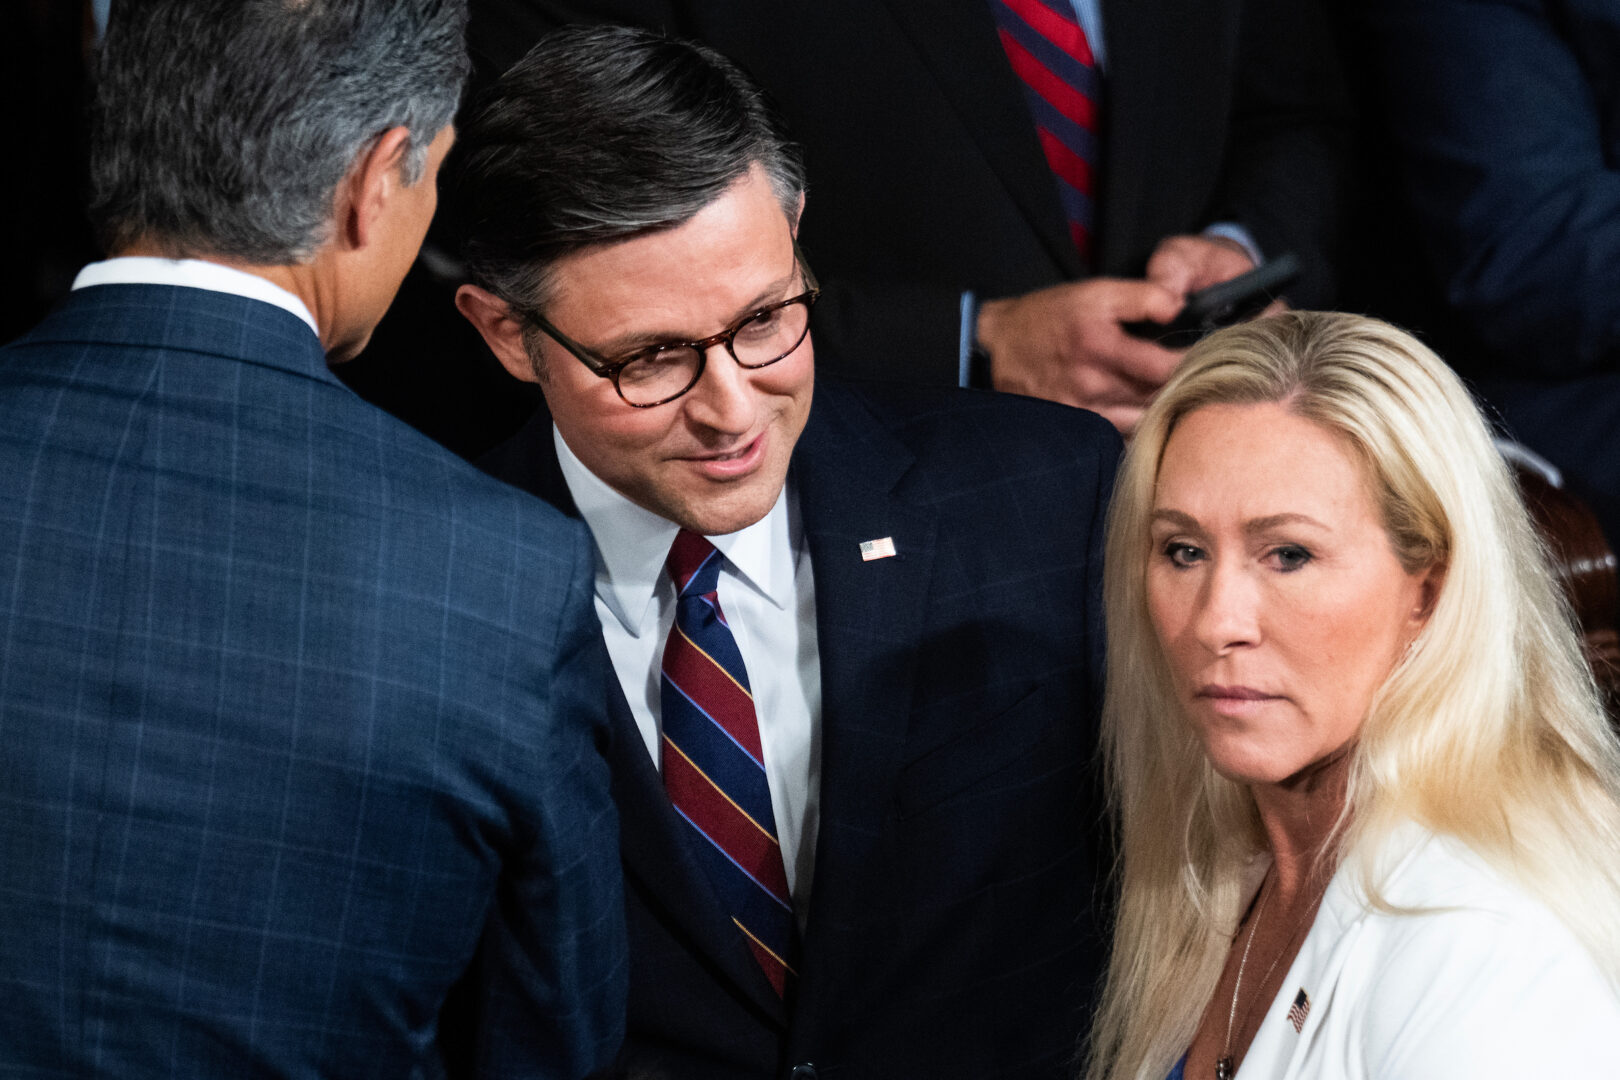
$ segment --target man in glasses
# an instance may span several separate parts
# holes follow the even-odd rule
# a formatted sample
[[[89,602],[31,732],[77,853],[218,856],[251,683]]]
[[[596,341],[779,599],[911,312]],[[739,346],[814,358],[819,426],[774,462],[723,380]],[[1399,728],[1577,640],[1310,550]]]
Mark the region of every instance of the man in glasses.
[[[860,390],[817,379],[808,319],[818,288],[793,239],[806,202],[803,164],[753,84],[707,48],[622,28],[559,30],[506,75],[466,129],[457,200],[471,277],[457,302],[513,376],[540,384],[547,406],[489,467],[589,525],[596,541],[595,607],[615,670],[610,764],[621,821],[631,943],[630,1034],[619,1065],[632,1077],[1055,1077],[1067,1074],[1102,951],[1096,898],[1102,843],[1091,772],[1100,652],[1098,551],[1118,438],[1097,416],[1043,402],[960,390]]]

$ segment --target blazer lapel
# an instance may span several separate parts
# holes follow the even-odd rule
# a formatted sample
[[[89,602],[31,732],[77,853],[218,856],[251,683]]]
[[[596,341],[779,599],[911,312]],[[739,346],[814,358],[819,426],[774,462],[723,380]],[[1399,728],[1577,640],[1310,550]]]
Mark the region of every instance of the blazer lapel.
[[[1221,1],[1196,4],[1172,4],[1162,0],[1101,0],[1108,56],[1103,115],[1105,141],[1099,195],[1098,272],[1133,277],[1141,275],[1145,261],[1169,224],[1164,209],[1200,190],[1201,181],[1182,177],[1176,164],[1204,160],[1199,147],[1222,137],[1210,125],[1223,123],[1243,5]],[[1190,212],[1203,215],[1208,207],[1194,207]],[[1200,89],[1188,99],[1189,87]]]
[[[709,880],[689,849],[686,831],[673,808],[616,679],[610,675],[608,688],[613,746],[609,757],[613,796],[620,815],[621,849],[626,874],[759,1009],[785,1027],[788,1020],[784,1004],[747,948],[734,923],[724,914]]]
[[[1058,265],[1072,278],[1085,271],[1070,238],[1051,174],[1035,134],[1034,122],[1023,98],[1023,90],[1002,49],[987,0],[883,0],[891,15],[912,43],[971,136]]]
[[[1303,943],[1244,1058],[1245,1075],[1274,1080],[1310,1075],[1301,1069],[1323,1017],[1334,1007],[1333,1000],[1340,976],[1365,924],[1365,911],[1340,873],[1331,880],[1317,916]],[[1286,1014],[1301,993],[1300,1026],[1295,1029]]]
[[[620,815],[621,850],[626,876],[766,1015],[786,1027],[786,1010],[730,918],[725,915],[704,870],[690,850],[686,831],[671,804],[617,679],[610,670],[604,691],[609,705],[611,746],[608,753],[613,797]],[[517,435],[478,462],[486,470],[542,498],[562,512],[577,519],[579,515],[558,464],[549,413],[543,405]]]
[[[932,511],[903,502],[894,491],[911,464],[911,455],[857,402],[835,386],[818,385],[815,403],[791,470],[814,571],[822,692],[822,758],[820,820],[813,891],[802,959],[801,994],[811,994],[820,987],[818,973],[837,974],[837,934],[818,934],[818,927],[836,928],[858,918],[861,868],[870,857],[890,802],[910,715],[917,643],[933,567],[936,520]],[[891,540],[895,555],[866,561],[862,556],[863,541]]]
[[[1321,1027],[1336,1009],[1356,1009],[1359,1002],[1335,1003],[1340,980],[1357,955],[1373,909],[1355,873],[1342,865],[1330,880],[1315,919],[1243,1062],[1244,1075],[1267,1080],[1302,1080],[1320,1075],[1319,1059],[1313,1068],[1312,1047]],[[1387,841],[1371,871],[1380,891],[1398,907],[1406,901],[1390,891],[1392,882],[1409,872],[1433,837],[1423,829],[1409,823],[1398,829]],[[1297,1030],[1286,1014],[1301,993],[1300,1009],[1303,1015]]]
[[[1167,83],[1162,65],[1164,29],[1155,23],[1154,15],[1160,5],[1150,0],[1102,0],[1103,33],[1106,37],[1108,61],[1103,108],[1104,144],[1098,201],[1098,268],[1101,273],[1139,275],[1141,267],[1119,265],[1139,231],[1144,199],[1153,198],[1153,185],[1142,181],[1150,174],[1152,141],[1164,136],[1143,119],[1159,116],[1156,97]]]

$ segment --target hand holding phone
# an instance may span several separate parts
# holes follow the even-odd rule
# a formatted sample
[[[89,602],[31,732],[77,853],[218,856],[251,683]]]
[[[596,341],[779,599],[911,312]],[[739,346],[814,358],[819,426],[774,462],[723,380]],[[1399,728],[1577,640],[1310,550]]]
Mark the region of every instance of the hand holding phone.
[[[1134,322],[1123,324],[1128,333],[1176,349],[1188,347],[1213,330],[1252,318],[1274,300],[1280,290],[1299,275],[1299,260],[1292,252],[1287,252],[1244,274],[1191,293],[1181,311],[1170,323]]]

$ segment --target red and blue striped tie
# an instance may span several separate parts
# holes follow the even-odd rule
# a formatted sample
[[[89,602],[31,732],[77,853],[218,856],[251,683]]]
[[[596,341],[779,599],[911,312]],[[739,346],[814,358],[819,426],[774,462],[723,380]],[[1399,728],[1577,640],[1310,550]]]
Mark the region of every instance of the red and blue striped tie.
[[[1036,126],[1038,138],[1057,183],[1060,199],[1074,245],[1088,262],[1091,256],[1095,198],[1095,168],[1098,157],[1100,78],[1090,46],[1068,0],[990,0],[1003,48],[1023,86]]]
[[[675,538],[666,565],[678,589],[677,612],[663,655],[661,679],[663,781],[672,805],[695,833],[694,846],[728,912],[779,995],[795,975],[796,926],[776,828],[752,694],[740,652],[718,602],[716,587],[722,557],[703,536],[682,529]]]

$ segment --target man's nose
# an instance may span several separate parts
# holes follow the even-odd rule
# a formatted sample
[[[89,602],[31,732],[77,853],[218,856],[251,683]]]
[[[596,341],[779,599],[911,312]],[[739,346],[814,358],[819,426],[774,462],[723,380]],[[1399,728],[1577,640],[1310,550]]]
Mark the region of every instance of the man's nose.
[[[687,414],[698,424],[726,434],[741,435],[752,429],[755,412],[755,392],[750,379],[751,373],[737,363],[723,344],[714,344],[706,350],[704,370],[698,382],[687,394]]]

